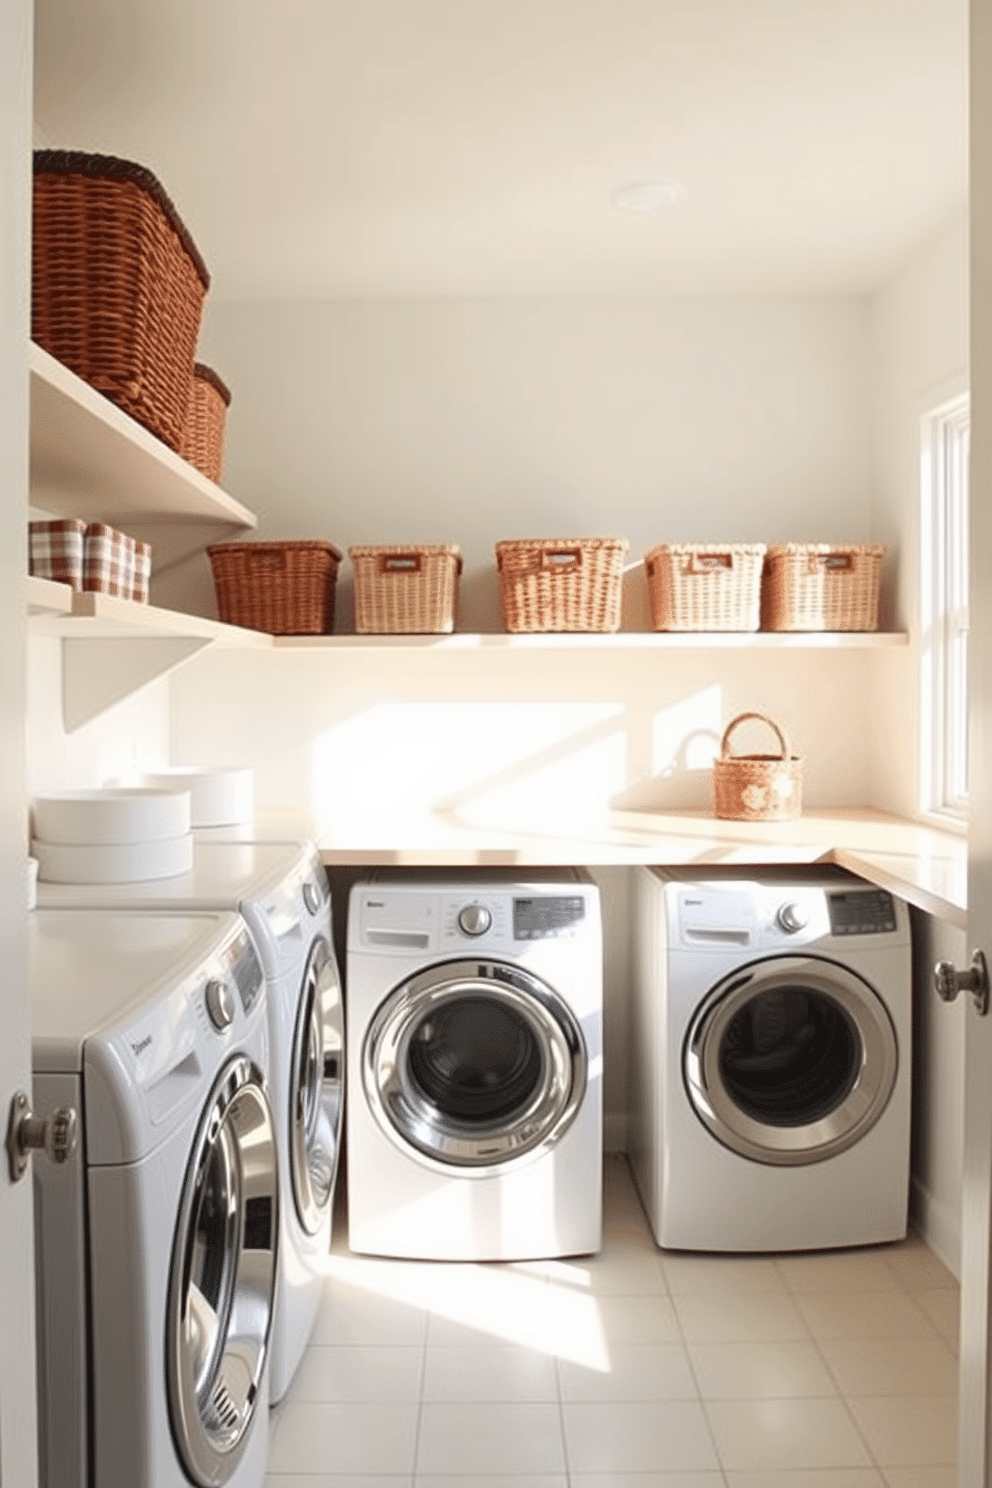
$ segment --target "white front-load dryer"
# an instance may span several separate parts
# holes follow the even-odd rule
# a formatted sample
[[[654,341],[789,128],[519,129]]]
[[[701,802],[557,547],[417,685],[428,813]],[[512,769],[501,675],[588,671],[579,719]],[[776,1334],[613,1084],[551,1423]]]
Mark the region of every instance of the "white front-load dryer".
[[[78,1139],[66,1163],[34,1163],[40,1463],[42,1488],[222,1488],[259,1488],[265,1478],[268,1437],[268,1360],[278,1258],[279,1190],[275,1128],[264,1075],[268,1052],[265,977],[248,929],[236,914],[156,915],[37,910],[29,920],[34,1110],[42,1116],[61,1106],[77,1112]]]
[[[270,1036],[270,1083],[277,1128],[282,1194],[282,1238],[271,1354],[270,1387],[272,1401],[283,1399],[308,1343],[321,1298],[331,1236],[333,1199],[344,1113],[344,1050],[343,999],[333,946],[330,890],[320,858],[311,843],[207,843],[198,838],[194,845],[192,871],[172,878],[124,885],[39,885],[38,902],[44,907],[91,906],[147,910],[229,909],[241,912],[252,934],[266,975]]]
[[[663,1247],[708,1251],[787,1251],[880,1243],[903,1238],[907,1228],[911,1076],[911,951],[907,906],[888,893],[837,869],[739,870],[636,870],[631,1050],[631,1166],[657,1241]]]
[[[345,977],[348,1034],[347,1145],[349,1245],[357,1253],[438,1260],[518,1260],[595,1252],[601,1244],[602,1064],[602,937],[598,889],[578,870],[511,875],[463,869],[376,877],[351,888]]]

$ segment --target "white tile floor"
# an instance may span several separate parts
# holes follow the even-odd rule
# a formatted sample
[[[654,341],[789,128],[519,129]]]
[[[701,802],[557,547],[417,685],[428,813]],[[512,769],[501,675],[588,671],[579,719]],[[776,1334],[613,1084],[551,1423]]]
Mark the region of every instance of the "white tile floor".
[[[430,1264],[361,1258],[348,1253],[345,1215],[338,1218],[325,1295],[311,1344],[287,1399],[274,1415],[267,1488],[597,1488],[955,1488],[957,1283],[920,1240],[856,1251],[773,1257],[722,1257],[661,1253],[655,1248],[623,1158],[606,1159],[604,1249],[598,1257],[515,1266]]]

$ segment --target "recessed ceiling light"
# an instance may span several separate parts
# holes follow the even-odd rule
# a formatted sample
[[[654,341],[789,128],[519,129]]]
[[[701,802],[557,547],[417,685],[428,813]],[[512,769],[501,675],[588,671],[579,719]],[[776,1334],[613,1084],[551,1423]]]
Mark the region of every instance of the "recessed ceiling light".
[[[682,183],[673,179],[656,179],[631,182],[620,187],[614,192],[612,200],[615,206],[622,210],[637,213],[655,212],[672,208],[686,197],[686,189]]]

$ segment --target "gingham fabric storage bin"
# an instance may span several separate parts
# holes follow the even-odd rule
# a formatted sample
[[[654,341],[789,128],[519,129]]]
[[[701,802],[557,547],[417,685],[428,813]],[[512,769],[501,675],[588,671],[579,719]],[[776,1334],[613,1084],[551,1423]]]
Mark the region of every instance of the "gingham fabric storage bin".
[[[459,576],[462,569],[462,555],[457,545],[362,545],[350,547],[347,552],[354,569],[355,627],[357,633],[406,634],[439,634],[453,632],[456,622]]]
[[[578,539],[547,538],[498,541],[495,550],[504,622],[509,632],[613,632],[619,628],[622,590],[623,561],[629,545],[625,539],[606,538]]]
[[[83,591],[102,593],[131,600],[135,563],[135,540],[104,523],[91,523],[86,528],[84,540],[83,573]]]
[[[134,544],[134,561],[130,597],[133,601],[141,603],[148,603],[149,598],[152,551],[151,545],[146,542],[136,540]]]
[[[760,624],[761,580],[765,544],[659,544],[643,555],[654,631],[689,631],[696,632],[757,631]]]
[[[29,543],[28,570],[31,575],[69,585],[75,590],[81,591],[83,586],[84,546],[86,524],[79,518],[33,521],[29,523]]]
[[[851,544],[847,545],[790,543],[771,545],[766,556],[762,600],[762,624],[769,631],[873,631],[877,629],[880,579],[885,547],[880,544]]]

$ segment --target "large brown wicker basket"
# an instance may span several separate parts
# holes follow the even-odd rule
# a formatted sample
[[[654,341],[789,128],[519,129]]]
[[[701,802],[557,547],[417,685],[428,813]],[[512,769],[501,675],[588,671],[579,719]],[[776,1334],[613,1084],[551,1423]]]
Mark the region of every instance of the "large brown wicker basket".
[[[644,554],[653,628],[658,631],[756,631],[760,624],[761,578],[765,544],[660,544]]]
[[[462,555],[456,545],[377,546],[359,545],[347,549],[354,569],[355,625],[357,633],[403,634],[407,633],[438,634],[453,632],[457,613],[458,580],[462,567]]]
[[[504,622],[509,632],[611,632],[619,629],[624,557],[629,546],[625,539],[600,538],[566,539],[501,540],[495,547]]]
[[[114,157],[73,151],[41,150],[34,154],[32,334],[35,341],[174,449],[178,447],[188,407],[197,339],[209,275],[190,236],[157,178],[143,166]]]
[[[721,743],[721,751],[713,766],[713,807],[716,818],[744,821],[774,821],[794,819],[801,814],[803,767],[801,758],[792,754],[788,738],[783,728],[765,713],[752,711],[739,714],[726,727]],[[781,748],[778,755],[763,754],[734,756],[730,754],[730,737],[740,724],[752,719],[764,722],[775,734]]]
[[[762,622],[765,629],[773,631],[871,631],[877,630],[880,575],[885,549],[882,544],[792,544],[773,544],[766,555],[762,604]]]
[[[189,401],[178,452],[211,481],[219,482],[222,474],[226,413],[231,401],[230,391],[216,372],[205,364],[195,363]]]
[[[207,550],[212,567],[220,619],[227,623],[278,635],[326,634],[333,632],[335,584],[341,553],[334,545],[321,541],[252,542],[210,545]]]

